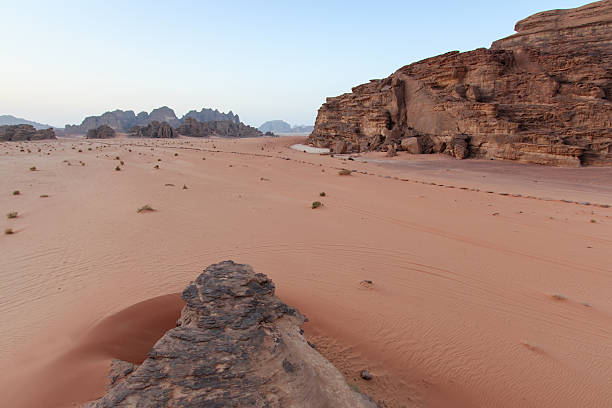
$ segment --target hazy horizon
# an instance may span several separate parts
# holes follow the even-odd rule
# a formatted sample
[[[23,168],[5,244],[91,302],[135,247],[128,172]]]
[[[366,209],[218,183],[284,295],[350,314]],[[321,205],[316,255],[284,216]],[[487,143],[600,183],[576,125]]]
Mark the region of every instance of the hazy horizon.
[[[149,112],[161,106],[171,107],[179,117],[193,109],[210,108],[238,114],[243,122],[257,127],[268,120],[280,119],[295,125],[312,125],[319,107],[327,97],[349,92],[352,87],[372,79],[385,77],[404,65],[452,50],[465,51],[490,45],[492,41],[512,34],[515,22],[539,11],[580,6],[588,2],[567,0],[531,2],[520,0],[511,4],[505,3],[473,1],[458,4],[451,2],[416,4],[389,2],[386,7],[374,7],[368,2],[313,2],[295,5],[278,2],[259,4],[236,2],[229,4],[184,1],[164,4],[136,1],[127,3],[112,1],[83,4],[73,1],[49,4],[40,0],[2,6],[4,22],[0,29],[4,44],[0,74],[0,115],[7,114],[58,127],[80,123],[86,117],[118,109]]]

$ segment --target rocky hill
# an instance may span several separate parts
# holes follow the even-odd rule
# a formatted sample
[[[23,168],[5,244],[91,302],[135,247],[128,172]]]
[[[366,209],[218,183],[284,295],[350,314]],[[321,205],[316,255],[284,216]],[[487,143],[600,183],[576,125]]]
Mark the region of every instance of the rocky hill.
[[[200,112],[193,110],[188,112],[181,120],[183,123],[186,118],[192,118],[201,122],[216,121],[223,121],[227,120],[232,121],[236,123],[240,123],[240,119],[238,115],[233,113],[231,110],[227,113],[222,113],[215,109],[215,110],[203,108]]]
[[[22,124],[20,125],[6,125],[0,126],[0,141],[26,141],[33,140],[52,139],[56,139],[55,133],[52,128],[37,130],[34,126],[26,124]]]
[[[224,137],[258,137],[264,135],[257,129],[239,122],[237,123],[232,120],[210,121],[202,122],[187,116],[182,124],[175,130],[182,135],[194,137],[209,137],[213,136]]]
[[[309,133],[313,131],[314,126],[292,126],[288,123],[282,120],[272,120],[264,123],[258,128],[261,132],[284,133]]]
[[[132,127],[137,126],[143,127],[149,125],[152,121],[165,122],[174,127],[180,126],[187,117],[195,118],[200,121],[219,120],[230,120],[240,124],[239,117],[231,112],[227,113],[222,113],[216,110],[208,109],[203,108],[200,112],[192,110],[180,119],[176,115],[172,109],[166,106],[159,108],[152,110],[151,113],[141,112],[136,115],[132,110],[125,111],[117,110],[111,112],[107,112],[99,116],[92,116],[85,118],[80,125],[66,125],[65,132],[67,135],[74,134],[86,134],[89,130],[97,128],[102,125],[106,125],[118,132],[128,132]]]
[[[5,125],[14,125],[25,124],[30,125],[37,129],[37,130],[46,129],[52,128],[52,126],[32,121],[26,119],[20,118],[10,115],[0,115],[0,126]]]
[[[328,147],[339,153],[375,150],[408,150],[414,153],[444,152],[459,158],[470,157],[513,160],[550,165],[572,166],[589,165],[612,165],[612,4],[612,0],[605,0],[574,9],[549,11],[536,14],[517,23],[515,27],[516,34],[493,43],[490,49],[484,48],[462,53],[451,52],[403,67],[388,77],[355,87],[350,93],[330,98],[319,109],[314,131],[308,141],[318,147]]]
[[[274,283],[263,274],[255,273],[250,266],[226,261],[208,267],[196,280],[187,286],[182,295],[186,303],[176,327],[167,332],[155,345],[144,362],[137,367],[127,362],[114,362],[108,392],[99,400],[86,404],[86,408],[135,407],[271,407],[323,407],[354,408],[377,407],[374,403],[348,386],[340,372],[306,342],[300,329],[305,319],[297,310],[283,303],[274,295]]]

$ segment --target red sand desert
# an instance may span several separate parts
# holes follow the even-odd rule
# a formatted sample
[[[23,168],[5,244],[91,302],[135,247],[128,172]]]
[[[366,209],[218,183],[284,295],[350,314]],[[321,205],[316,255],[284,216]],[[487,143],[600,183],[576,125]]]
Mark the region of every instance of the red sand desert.
[[[390,160],[375,152],[353,160],[304,153],[288,149],[305,138],[265,138],[238,140],[178,140],[50,141],[0,144],[0,210],[20,213],[16,219],[3,218],[3,226],[16,232],[0,236],[2,259],[0,270],[0,346],[2,406],[10,407],[70,407],[102,395],[111,358],[141,362],[154,342],[175,323],[183,303],[177,294],[209,264],[227,259],[247,264],[274,279],[279,297],[309,317],[305,335],[353,383],[387,407],[609,407],[612,400],[612,296],[612,184],[611,168],[564,169],[472,160],[460,162],[435,156],[415,160],[406,154]],[[365,367],[374,375],[371,382],[358,377]],[[357,170],[351,176],[338,176],[339,168]],[[157,211],[136,213],[146,203]],[[312,201],[322,201],[323,207],[311,210]]]

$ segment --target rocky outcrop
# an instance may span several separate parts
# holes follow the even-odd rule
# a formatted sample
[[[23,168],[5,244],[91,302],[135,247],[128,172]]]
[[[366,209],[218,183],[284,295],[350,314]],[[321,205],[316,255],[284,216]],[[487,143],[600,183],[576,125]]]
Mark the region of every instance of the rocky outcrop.
[[[376,407],[373,402],[349,388],[339,371],[306,342],[301,333],[300,326],[306,320],[297,310],[285,304],[274,296],[274,283],[263,274],[256,274],[250,266],[227,261],[210,266],[182,292],[185,306],[175,328],[167,332],[155,345],[144,362],[138,368],[128,363],[113,362],[109,391],[100,399],[84,406],[90,408],[133,407],[313,407]]]
[[[124,132],[136,124],[136,116],[133,111],[129,110],[129,111],[116,110],[114,111],[105,113],[100,116],[91,116],[84,119],[80,125],[65,125],[65,134],[86,134],[89,130],[98,128],[99,126],[106,125],[120,132]]]
[[[354,87],[350,93],[328,99],[319,110],[314,130],[308,141],[318,147],[327,147],[338,153],[406,148],[410,151],[423,153],[444,152],[459,158],[472,157],[511,160],[561,166],[612,165],[612,0],[607,0],[568,10],[556,10],[536,14],[516,24],[516,35],[494,42],[490,49],[479,49],[463,53],[451,52],[403,67],[387,78]]]
[[[90,129],[87,133],[86,137],[89,139],[102,139],[113,138],[117,135],[116,134],[115,130],[109,126],[105,125],[102,125],[95,129]]]
[[[53,128],[43,129],[37,130],[34,126],[26,124],[22,124],[18,125],[6,125],[0,126],[0,141],[28,141],[33,140],[56,139],[55,133]]]
[[[215,110],[203,108],[200,112],[193,110],[184,115],[184,116],[180,121],[184,122],[186,118],[191,118],[201,122],[216,121],[225,121],[227,120],[232,121],[239,125],[240,119],[238,115],[233,113],[231,110],[227,113],[222,113],[215,109]]]
[[[177,128],[178,133],[185,136],[198,137],[209,137],[213,136],[224,137],[258,137],[264,135],[258,129],[241,123],[237,123],[231,120],[215,121],[201,122],[189,117],[184,120],[182,125]]]
[[[179,136],[175,129],[170,126],[167,122],[162,122],[154,121],[145,126],[135,126],[130,129],[129,137],[154,138],[175,138]]]
[[[193,110],[187,113],[183,118],[179,119],[171,108],[164,106],[153,110],[149,113],[143,111],[135,115],[134,111],[130,110],[126,111],[118,110],[107,112],[99,116],[92,116],[85,118],[80,125],[66,125],[65,129],[65,133],[75,135],[82,134],[86,134],[89,130],[98,128],[99,126],[106,125],[118,132],[129,132],[134,126],[145,127],[155,121],[160,122],[165,122],[174,127],[181,125],[186,118],[193,118],[203,122],[217,120],[229,120],[239,124],[240,122],[239,117],[231,112],[227,113],[222,113],[217,110],[203,108],[200,112]]]

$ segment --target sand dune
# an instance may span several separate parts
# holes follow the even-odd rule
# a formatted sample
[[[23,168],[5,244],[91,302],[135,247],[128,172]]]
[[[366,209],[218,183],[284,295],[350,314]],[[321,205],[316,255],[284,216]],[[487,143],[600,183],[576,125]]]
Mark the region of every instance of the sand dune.
[[[305,335],[356,385],[388,407],[578,407],[607,407],[611,400],[612,348],[611,344],[612,218],[609,169],[575,169],[568,188],[566,169],[529,167],[540,182],[527,184],[523,166],[437,160],[417,165],[350,161],[335,157],[306,154],[288,148],[305,138],[228,140],[159,140],[65,141],[0,144],[0,210],[20,212],[19,218],[2,222],[17,233],[0,237],[3,259],[0,269],[0,360],[3,368],[0,389],[5,402],[15,407],[66,406],[98,397],[103,391],[110,358],[141,359],[144,351],[173,323],[181,304],[176,294],[207,265],[227,258],[249,264],[274,279],[279,297],[309,316]],[[375,377],[370,383],[359,379],[359,371],[367,367]],[[158,211],[139,214],[135,210],[148,203]],[[357,170],[350,176],[338,176],[339,167]],[[311,203],[317,200],[325,205],[313,211]]]

